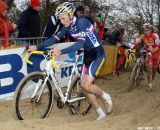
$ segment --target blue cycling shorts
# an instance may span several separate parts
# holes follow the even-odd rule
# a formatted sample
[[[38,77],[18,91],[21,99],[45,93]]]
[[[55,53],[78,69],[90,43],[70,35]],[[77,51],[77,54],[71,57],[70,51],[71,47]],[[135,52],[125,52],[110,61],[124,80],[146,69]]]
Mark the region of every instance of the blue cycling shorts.
[[[87,75],[89,75],[95,78],[96,78],[96,77],[101,69],[105,62],[106,57],[105,54],[104,50],[102,46],[101,46],[94,48],[88,51],[85,51],[84,54],[84,62],[85,66],[87,69],[85,73]]]

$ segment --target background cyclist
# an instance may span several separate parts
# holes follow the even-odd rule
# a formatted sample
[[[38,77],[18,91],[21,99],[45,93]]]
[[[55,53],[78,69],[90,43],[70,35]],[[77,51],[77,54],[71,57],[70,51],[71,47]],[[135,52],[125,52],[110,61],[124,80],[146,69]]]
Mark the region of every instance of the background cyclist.
[[[159,37],[157,33],[153,33],[153,26],[149,23],[145,23],[144,25],[143,23],[143,28],[144,32],[143,33],[140,37],[139,39],[136,39],[134,44],[131,49],[133,49],[137,47],[137,44],[141,43],[145,45],[146,51],[146,56],[147,54],[146,61],[147,72],[148,88],[150,90],[152,90],[152,84],[153,80],[154,80],[158,65],[159,53]]]

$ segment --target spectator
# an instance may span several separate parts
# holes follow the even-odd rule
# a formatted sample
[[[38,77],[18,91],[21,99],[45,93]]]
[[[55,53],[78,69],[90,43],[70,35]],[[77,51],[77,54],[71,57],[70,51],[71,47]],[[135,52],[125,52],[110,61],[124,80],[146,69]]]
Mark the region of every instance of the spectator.
[[[58,19],[56,15],[52,14],[49,19],[45,28],[42,36],[45,37],[50,38],[58,33],[62,27],[62,24],[61,24],[59,19]]]
[[[126,31],[122,28],[118,29],[112,32],[110,36],[109,41],[114,44],[117,44],[119,51],[119,55],[120,55],[117,61],[116,69],[116,73],[118,77],[119,75],[120,67],[124,64],[125,58],[125,46],[123,44],[123,39],[124,31]]]
[[[116,43],[122,44],[123,37],[124,33],[124,29],[122,28],[118,29],[117,29],[112,32],[109,38],[109,42],[113,43],[114,44],[118,44]]]
[[[0,39],[4,39],[6,40],[1,40],[0,42],[0,46],[4,47],[8,47],[9,45],[9,38],[11,33],[15,31],[16,27],[16,24],[13,24],[9,23],[8,19],[6,15],[7,14],[8,6],[1,0],[0,1]]]
[[[75,12],[75,16],[78,17],[85,17],[84,12],[84,7],[82,6],[78,6]]]
[[[109,41],[109,37],[110,35],[108,30],[110,30],[108,28],[104,28],[103,33],[103,40],[107,42]]]
[[[88,6],[84,6],[84,17],[90,16],[89,15],[90,10]]]
[[[98,31],[98,35],[101,41],[103,40],[104,24],[103,19],[101,15],[98,15],[95,20],[96,26]]]
[[[40,7],[40,0],[30,0],[30,4],[28,8],[21,14],[18,26],[19,31],[18,38],[28,38],[39,37],[40,35],[40,17],[39,13]],[[37,41],[35,40],[30,40],[30,44],[32,44]],[[28,40],[25,41],[29,42]],[[25,44],[27,44],[26,42]]]
[[[99,37],[102,42],[103,36],[104,24],[102,16],[100,15],[97,16],[97,11],[95,9],[91,8],[90,11],[89,16],[86,16],[86,20],[87,18],[94,26],[97,30],[98,34]]]
[[[84,17],[87,19],[94,25],[95,23],[95,19],[97,15],[97,11],[95,9],[91,8],[88,16]]]

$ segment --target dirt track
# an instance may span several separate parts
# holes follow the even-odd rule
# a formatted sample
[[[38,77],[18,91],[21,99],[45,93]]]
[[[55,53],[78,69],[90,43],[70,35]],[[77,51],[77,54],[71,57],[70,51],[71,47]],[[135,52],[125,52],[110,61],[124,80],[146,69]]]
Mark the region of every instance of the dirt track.
[[[12,112],[11,103],[4,103],[0,102],[0,130],[25,130],[29,129],[42,130],[95,130],[138,130],[139,126],[144,128],[140,130],[145,130],[145,127],[151,127],[154,129],[146,129],[149,130],[160,130],[160,75],[157,75],[156,79],[154,83],[154,88],[153,92],[148,92],[145,90],[146,84],[146,80],[144,80],[140,87],[132,92],[127,92],[128,87],[129,83],[129,73],[124,73],[126,74],[122,74],[120,78],[114,77],[106,77],[102,79],[97,80],[97,84],[99,84],[103,89],[111,94],[114,104],[114,108],[113,113],[103,120],[99,121],[95,121],[96,117],[96,113],[92,110],[88,115],[84,116],[70,116],[66,108],[62,110],[55,108],[56,104],[54,104],[53,110],[48,118],[39,120],[29,120],[21,122],[14,120]]]

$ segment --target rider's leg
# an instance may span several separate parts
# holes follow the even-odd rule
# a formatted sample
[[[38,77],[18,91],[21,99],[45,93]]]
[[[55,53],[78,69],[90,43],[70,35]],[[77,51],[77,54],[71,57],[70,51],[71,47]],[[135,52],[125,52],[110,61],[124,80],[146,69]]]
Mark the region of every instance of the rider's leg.
[[[147,90],[150,90],[148,91],[152,90],[152,72],[153,74],[152,68],[152,64],[148,64],[147,67],[147,76],[148,86]]]
[[[90,103],[91,104],[93,109],[94,109],[97,114],[98,115],[97,120],[104,119],[102,118],[106,117],[106,115],[102,108],[101,107],[98,103],[96,97],[96,95],[94,94],[89,93],[85,91],[82,92],[84,93],[86,98],[87,98],[88,103]]]
[[[82,78],[81,85],[82,87],[85,92],[86,97],[88,98],[89,102],[92,106],[95,111],[97,112],[98,116],[97,120],[98,118],[98,120],[104,118],[106,116],[104,112],[98,103],[96,97],[96,95],[101,96],[108,104],[108,100],[111,100],[109,94],[106,93],[101,89],[97,86],[93,84],[94,78],[91,76],[85,76]],[[108,112],[109,113],[111,112],[112,106],[107,106],[107,109],[109,109]]]
[[[147,80],[148,84],[152,84],[152,72],[153,74],[152,69],[153,65],[153,61],[151,57],[146,57],[146,61],[147,73]]]
[[[148,84],[152,84],[152,66],[153,65],[149,64],[147,66],[147,78]]]
[[[153,61],[153,65],[152,72],[153,70],[152,75],[152,81],[154,81],[155,77],[159,64],[159,52],[157,53],[154,55],[153,54],[154,58]]]
[[[155,77],[158,67],[153,67],[152,74],[152,81],[154,81]]]
[[[93,109],[95,110],[98,115],[98,116],[97,120],[99,120],[105,117],[106,115],[102,108],[100,107],[97,101],[96,96],[97,95],[89,93],[83,89],[83,92],[89,104],[91,104]],[[87,66],[86,68],[85,64],[82,72],[82,73],[81,77],[82,75],[81,83],[82,89],[85,83],[85,81],[89,81],[86,79],[86,77],[85,73],[87,72]],[[91,80],[89,84],[92,84],[93,83]]]
[[[101,96],[102,92],[103,93],[102,89],[100,89],[97,85],[93,84],[94,78],[92,76],[86,75],[84,76],[83,76],[81,84],[83,89],[84,90],[89,93],[96,94],[94,95]]]
[[[83,89],[83,93],[85,94],[85,96],[87,98],[88,103],[90,103],[95,111],[99,106],[97,102],[92,102],[92,99],[94,100],[95,99],[96,100],[95,94],[88,93],[87,91],[85,91],[85,89]],[[87,79],[86,79],[86,75],[85,74],[87,72],[87,67],[84,65],[83,70],[82,70],[82,74],[81,77],[82,79],[81,79],[81,86],[82,86],[82,89],[85,83],[85,82]],[[92,84],[92,83],[89,83]],[[92,81],[91,81],[92,82]]]
[[[89,65],[89,66],[87,70],[86,74],[82,79],[82,86],[83,90],[84,90],[89,93],[94,94],[97,96],[101,96],[107,105],[106,107],[107,113],[110,113],[112,109],[112,103],[111,98],[109,94],[104,92],[102,89],[97,86],[98,85],[93,84],[94,81],[96,76],[98,75],[99,71],[104,63],[104,57],[102,56],[97,58]],[[93,104],[96,109],[96,104]]]
[[[98,86],[94,84],[93,85],[94,78],[91,76],[84,76],[82,80],[82,86],[83,90],[87,92],[88,93],[95,94],[96,96],[100,96],[101,97],[105,100],[109,100],[110,96],[109,94],[105,92]]]

